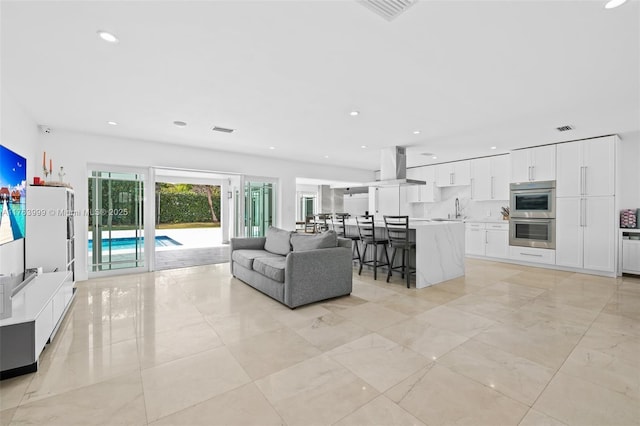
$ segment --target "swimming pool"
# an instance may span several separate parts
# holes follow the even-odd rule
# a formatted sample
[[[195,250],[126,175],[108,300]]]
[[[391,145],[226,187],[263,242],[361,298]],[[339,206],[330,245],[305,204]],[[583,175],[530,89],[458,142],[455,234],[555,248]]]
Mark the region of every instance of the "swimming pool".
[[[109,246],[113,250],[135,249],[137,244],[138,248],[144,244],[144,238],[142,237],[137,238],[133,237],[125,237],[121,238],[102,239],[102,250],[109,250]],[[182,244],[167,236],[155,236],[155,247],[181,246]],[[88,249],[92,251],[93,245],[93,240],[88,240]]]

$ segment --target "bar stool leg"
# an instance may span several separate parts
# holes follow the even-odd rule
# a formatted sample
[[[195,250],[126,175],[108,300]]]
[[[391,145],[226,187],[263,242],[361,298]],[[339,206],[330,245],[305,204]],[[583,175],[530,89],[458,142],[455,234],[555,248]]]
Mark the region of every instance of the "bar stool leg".
[[[363,249],[362,255],[360,259],[360,265],[358,275],[361,275],[362,270],[363,266],[363,261],[364,263],[367,247],[366,243],[364,246],[364,251]]]
[[[407,262],[407,270],[406,274],[407,276],[407,288],[410,288],[410,283],[411,271],[409,263],[410,262],[410,258],[411,257],[407,256],[408,257]]]
[[[352,255],[352,260],[356,260],[357,259],[360,263],[361,261],[361,257],[359,249],[359,245],[358,240],[352,240],[353,244]],[[353,257],[354,253],[358,254],[357,255],[357,257]]]
[[[394,263],[397,250],[397,248],[395,247],[393,247],[393,251],[391,260],[391,264],[388,269],[387,282],[388,283],[392,275],[393,263]]]
[[[392,265],[392,263],[390,263],[386,246],[383,246],[383,249],[386,260],[387,266],[389,269],[389,271],[391,271]]]
[[[377,244],[373,243],[374,249],[374,280],[377,280]]]

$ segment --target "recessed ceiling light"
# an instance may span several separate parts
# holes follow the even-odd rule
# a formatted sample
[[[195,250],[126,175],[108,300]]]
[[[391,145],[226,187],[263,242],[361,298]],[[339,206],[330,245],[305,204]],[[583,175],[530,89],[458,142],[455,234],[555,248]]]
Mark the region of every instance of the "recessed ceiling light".
[[[187,123],[183,121],[174,121],[173,124],[178,127],[186,127],[187,125]]]
[[[349,112],[350,116],[357,116],[359,115],[359,111],[353,110],[355,111],[351,111],[350,114]]]
[[[106,123],[112,126],[117,126],[118,124],[117,122],[113,121],[109,121]]]
[[[495,150],[498,148],[495,146],[490,147],[491,150]]]
[[[101,30],[97,31],[98,36],[103,40],[110,43],[118,43],[119,39],[113,34],[109,32]]]
[[[330,157],[327,155],[325,155],[324,158],[327,159]]]
[[[269,149],[271,150],[275,150],[275,147],[274,146],[270,146]]]
[[[437,159],[437,156],[432,156],[432,159]]]
[[[620,6],[626,2],[628,0],[610,0],[605,4],[605,8],[608,9],[612,9]]]
[[[415,135],[417,135],[421,133],[420,130],[414,130],[413,133]]]
[[[365,145],[361,145],[362,150],[363,149],[366,149],[368,147]]]

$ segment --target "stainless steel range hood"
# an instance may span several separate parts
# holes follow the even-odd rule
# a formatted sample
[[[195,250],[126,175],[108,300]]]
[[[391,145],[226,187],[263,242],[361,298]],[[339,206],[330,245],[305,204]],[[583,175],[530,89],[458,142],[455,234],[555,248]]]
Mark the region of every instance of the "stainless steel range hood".
[[[406,147],[394,146],[381,149],[381,159],[380,180],[365,183],[365,185],[373,187],[403,186],[410,185],[423,185],[427,183],[421,180],[407,179],[406,174]]]

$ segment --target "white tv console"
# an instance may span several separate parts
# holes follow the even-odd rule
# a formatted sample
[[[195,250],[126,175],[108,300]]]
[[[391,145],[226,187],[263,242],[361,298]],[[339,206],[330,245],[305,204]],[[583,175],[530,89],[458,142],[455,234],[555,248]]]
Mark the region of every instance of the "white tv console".
[[[11,298],[11,316],[0,321],[0,380],[28,373],[37,371],[39,357],[46,344],[53,338],[69,307],[74,295],[74,284],[72,271],[44,273],[36,277]]]

